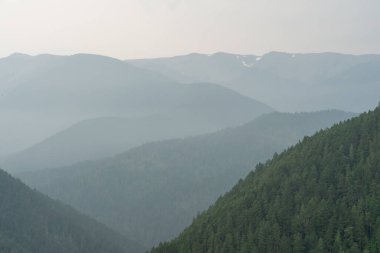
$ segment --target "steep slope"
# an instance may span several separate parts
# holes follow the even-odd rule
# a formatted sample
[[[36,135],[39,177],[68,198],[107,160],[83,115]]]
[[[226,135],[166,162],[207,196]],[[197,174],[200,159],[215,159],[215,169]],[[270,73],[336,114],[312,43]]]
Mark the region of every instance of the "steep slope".
[[[183,85],[161,75],[138,68],[119,60],[103,56],[79,54],[71,56],[38,55],[40,56],[14,55],[0,60],[0,138],[2,142],[0,149],[0,155],[24,149],[74,124],[86,119],[102,117],[145,117],[158,114],[175,115],[184,115],[194,120],[194,125],[213,124],[220,128],[232,125],[236,123],[241,124],[272,110],[266,105],[215,84],[205,84]],[[216,118],[212,115],[223,115],[224,117]]]
[[[197,212],[204,210],[221,194],[226,191],[241,178],[245,176],[257,162],[267,160],[274,152],[282,150],[305,136],[313,133],[318,129],[329,126],[336,122],[349,118],[352,114],[334,111],[312,113],[290,114],[276,113],[265,115],[245,125],[220,131],[216,133],[189,138],[164,141],[147,144],[106,160],[78,164],[67,168],[18,174],[25,182],[41,191],[72,205],[87,214],[103,222],[118,231],[146,246],[152,246],[163,240],[167,240],[175,236],[190,223]]]
[[[325,252],[380,252],[380,170],[380,107],[374,111],[335,126],[330,129],[321,131],[279,155],[275,155],[272,160],[257,166],[255,172],[251,172],[248,177],[240,182],[228,193],[223,196],[208,210],[195,219],[192,225],[173,241],[159,246],[151,253],[190,252],[198,253],[209,252]]]
[[[17,252],[24,253],[87,253],[107,253],[134,253],[143,252],[142,248],[136,244],[126,240],[118,234],[110,230],[104,226],[85,216],[78,213],[71,208],[53,200],[29,188],[18,180],[13,178],[5,172],[0,169],[0,252],[5,253]]]
[[[304,111],[334,108],[349,111],[363,112],[377,105],[377,98],[372,95],[380,93],[380,75],[378,71],[372,71],[378,69],[379,55],[349,55],[334,53],[292,54],[277,52],[272,52],[259,57],[252,55],[237,55],[222,53],[210,55],[193,54],[168,58],[133,60],[127,62],[165,75],[182,82],[197,82],[206,81],[219,83],[242,94],[255,98],[276,108],[281,111]],[[351,103],[352,99],[361,103]],[[349,74],[361,72],[361,75]],[[350,86],[344,85],[348,83],[352,84]],[[333,81],[343,81],[337,83]]]

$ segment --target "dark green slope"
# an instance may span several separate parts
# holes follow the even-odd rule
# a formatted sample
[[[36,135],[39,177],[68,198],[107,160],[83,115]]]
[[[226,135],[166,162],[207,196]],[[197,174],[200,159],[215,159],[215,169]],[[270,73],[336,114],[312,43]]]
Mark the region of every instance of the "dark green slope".
[[[196,218],[191,226],[172,242],[161,245],[152,251],[152,253],[191,253],[288,252],[380,252],[380,111],[378,107],[375,111],[363,114],[359,117],[335,126],[328,130],[321,131],[312,137],[306,138],[299,144],[278,155],[264,165],[258,165],[256,171],[250,173],[246,179],[238,183],[231,191],[221,198],[207,211]]]
[[[68,168],[53,170],[45,170],[17,175],[29,185],[53,197],[61,200],[131,238],[150,248],[162,241],[173,239],[185,228],[189,226],[197,213],[205,210],[222,194],[229,190],[241,178],[245,177],[258,162],[268,160],[274,152],[279,152],[287,147],[296,143],[306,135],[310,135],[323,128],[353,116],[353,114],[336,111],[325,111],[321,112],[292,114],[286,113],[274,113],[263,116],[243,126],[228,129],[211,134],[182,139],[177,139],[147,144],[106,160],[81,163]]]
[[[54,201],[43,195],[30,189],[21,182],[13,178],[5,172],[0,169],[0,252],[3,253],[111,253],[138,253],[144,251],[134,243],[126,241],[123,237],[92,220],[78,213],[71,208]]]

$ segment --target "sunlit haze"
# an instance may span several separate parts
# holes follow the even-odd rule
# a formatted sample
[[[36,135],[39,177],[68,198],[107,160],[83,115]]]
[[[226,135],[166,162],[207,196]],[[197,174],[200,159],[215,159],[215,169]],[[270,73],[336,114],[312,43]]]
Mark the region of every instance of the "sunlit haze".
[[[0,58],[15,52],[20,52],[34,55],[43,53],[60,54],[91,53],[111,56],[122,59],[169,56],[193,52],[210,53],[221,51],[246,54],[263,54],[270,51],[303,52],[318,52],[331,51],[356,54],[373,53],[380,53],[380,2],[376,0],[321,0],[317,1],[297,0],[281,1],[275,0],[100,0],[0,0]]]

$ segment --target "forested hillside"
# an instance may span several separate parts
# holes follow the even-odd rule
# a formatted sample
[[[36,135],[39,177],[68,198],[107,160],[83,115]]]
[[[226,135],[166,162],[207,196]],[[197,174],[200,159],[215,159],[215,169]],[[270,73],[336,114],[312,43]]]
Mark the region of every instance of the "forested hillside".
[[[17,175],[30,186],[72,205],[80,210],[144,245],[150,247],[164,240],[172,239],[188,226],[197,213],[204,210],[222,194],[231,188],[240,178],[245,177],[258,162],[268,160],[274,152],[279,152],[300,140],[306,135],[311,135],[316,131],[353,116],[353,114],[336,111],[324,111],[322,112],[292,114],[288,113],[275,113],[264,115],[245,125],[220,131],[215,133],[189,138],[164,141],[147,144],[111,158],[99,161],[80,163],[70,167],[53,170],[45,170]]]
[[[13,178],[1,169],[0,171],[0,252],[3,253],[142,253],[143,249],[135,243],[127,240],[120,235],[69,207],[51,199],[29,188],[21,182]]]
[[[318,133],[312,137],[307,137],[300,143],[279,155],[275,155],[272,160],[257,166],[255,171],[250,173],[247,178],[238,183],[231,191],[223,196],[207,211],[196,218],[191,226],[172,242],[162,244],[151,253],[201,253],[308,252],[380,252],[380,107],[373,111]]]

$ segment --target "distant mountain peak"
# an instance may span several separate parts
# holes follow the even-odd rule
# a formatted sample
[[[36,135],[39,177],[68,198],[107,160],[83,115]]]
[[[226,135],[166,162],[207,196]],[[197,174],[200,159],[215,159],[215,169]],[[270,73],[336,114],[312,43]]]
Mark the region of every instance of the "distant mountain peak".
[[[27,54],[16,52],[12,54],[7,57],[30,57],[32,56]]]

